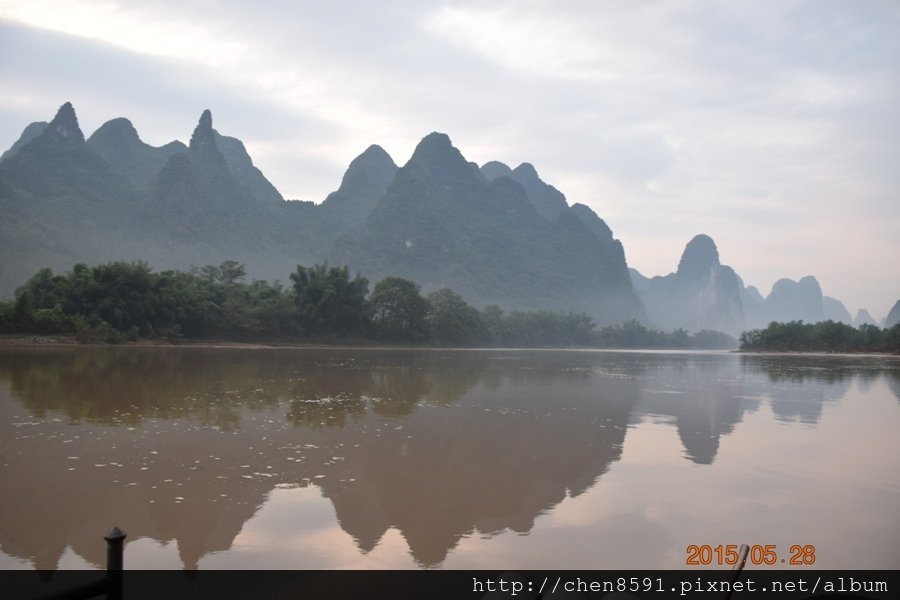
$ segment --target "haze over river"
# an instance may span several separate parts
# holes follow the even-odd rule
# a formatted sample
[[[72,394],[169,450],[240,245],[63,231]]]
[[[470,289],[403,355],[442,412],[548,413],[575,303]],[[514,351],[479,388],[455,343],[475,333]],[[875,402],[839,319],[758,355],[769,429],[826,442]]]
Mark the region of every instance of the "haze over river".
[[[900,569],[900,359],[895,357],[765,356],[719,353],[491,350],[299,349],[58,347],[0,349],[0,569],[100,568],[106,563],[103,535],[116,525],[126,531],[125,567],[193,569],[334,568],[635,569],[684,567],[689,545],[776,545],[779,567],[788,567],[791,546],[814,546],[815,569]]]

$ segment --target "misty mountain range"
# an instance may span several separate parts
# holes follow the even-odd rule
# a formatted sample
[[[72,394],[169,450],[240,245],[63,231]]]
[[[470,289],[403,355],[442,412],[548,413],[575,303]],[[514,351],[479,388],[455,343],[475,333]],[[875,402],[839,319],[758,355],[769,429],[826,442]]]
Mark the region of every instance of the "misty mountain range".
[[[624,248],[604,221],[586,205],[569,203],[562,193],[542,180],[528,162],[513,168],[494,160],[481,166],[468,162],[445,134],[431,133],[421,140],[408,162],[400,168],[380,146],[372,145],[351,162],[338,188],[320,204],[285,200],[254,163],[240,140],[217,133],[209,111],[204,111],[187,145],[177,140],[157,148],[144,143],[128,119],[114,118],[85,139],[72,106],[66,102],[51,121],[28,124],[20,138],[0,159],[0,296],[7,297],[40,267],[65,270],[77,262],[92,264],[114,260],[143,260],[158,269],[186,268],[233,259],[246,264],[250,277],[284,281],[297,264],[325,263],[349,266],[374,281],[392,275],[413,279],[427,292],[449,286],[477,307],[495,303],[506,309],[587,312],[600,324],[616,324],[632,318],[661,329],[714,329],[733,334],[777,320],[817,321],[829,318],[857,325],[875,321],[862,309],[854,320],[840,301],[823,295],[815,277],[778,281],[766,298],[720,261],[714,241],[704,234],[689,241],[674,273],[650,279],[627,267]],[[900,300],[884,324],[900,320]]]

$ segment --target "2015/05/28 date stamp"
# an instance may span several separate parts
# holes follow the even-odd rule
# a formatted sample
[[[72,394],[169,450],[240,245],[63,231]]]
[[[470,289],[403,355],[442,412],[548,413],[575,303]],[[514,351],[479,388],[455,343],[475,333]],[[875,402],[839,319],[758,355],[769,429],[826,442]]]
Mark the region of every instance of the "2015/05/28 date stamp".
[[[765,545],[758,544],[750,546],[746,558],[747,562],[757,565],[774,565],[778,563],[788,564],[794,566],[810,566],[815,564],[815,547],[811,544],[795,544],[789,547],[789,557],[779,556],[777,546],[773,544]],[[741,559],[741,554],[737,545],[692,545],[686,547],[686,566],[695,566],[724,565],[735,566]]]

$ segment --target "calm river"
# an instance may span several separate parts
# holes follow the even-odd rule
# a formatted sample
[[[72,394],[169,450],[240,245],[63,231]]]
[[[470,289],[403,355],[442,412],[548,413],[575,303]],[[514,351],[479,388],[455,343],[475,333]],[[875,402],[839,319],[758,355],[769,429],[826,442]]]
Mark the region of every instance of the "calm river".
[[[128,532],[125,561],[129,568],[241,569],[424,568],[551,569],[684,568],[689,545],[775,545],[779,562],[803,551],[822,569],[900,568],[900,359],[888,357],[747,356],[724,353],[605,352],[601,351],[256,349],[74,347],[0,349],[0,569],[97,569],[105,564],[104,534],[115,525]]]

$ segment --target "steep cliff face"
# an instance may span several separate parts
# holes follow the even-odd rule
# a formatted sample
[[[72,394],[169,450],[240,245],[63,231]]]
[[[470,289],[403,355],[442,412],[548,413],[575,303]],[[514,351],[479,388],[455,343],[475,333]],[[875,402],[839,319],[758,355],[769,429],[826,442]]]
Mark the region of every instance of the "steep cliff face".
[[[709,236],[701,234],[694,237],[687,245],[682,255],[676,272],[663,277],[655,277],[642,283],[639,293],[646,307],[650,321],[657,327],[667,330],[682,328],[692,332],[707,329],[718,330],[734,335],[742,331],[745,324],[741,296],[742,285],[739,278],[731,268],[720,264],[718,251],[714,242]]]

